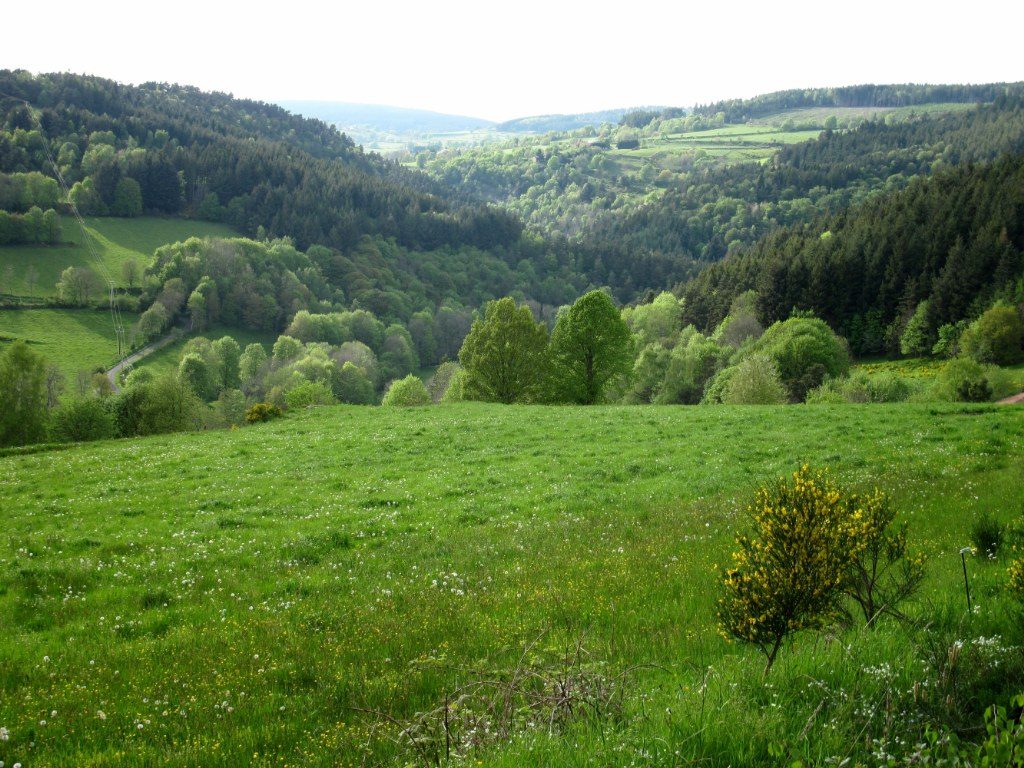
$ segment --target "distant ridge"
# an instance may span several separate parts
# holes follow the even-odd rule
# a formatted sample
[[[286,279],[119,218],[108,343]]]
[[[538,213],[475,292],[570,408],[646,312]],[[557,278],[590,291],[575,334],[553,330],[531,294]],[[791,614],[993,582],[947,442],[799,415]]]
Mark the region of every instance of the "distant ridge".
[[[394,133],[441,133],[476,130],[494,127],[495,123],[481,118],[441,113],[432,111],[380,105],[312,100],[287,100],[276,102],[283,108],[294,113],[344,127],[364,127],[378,131]]]
[[[523,117],[499,123],[496,127],[499,131],[522,133],[545,133],[551,131],[569,131],[588,126],[596,127],[606,123],[617,124],[623,115],[636,108],[619,108],[586,113],[570,114],[554,114]]]

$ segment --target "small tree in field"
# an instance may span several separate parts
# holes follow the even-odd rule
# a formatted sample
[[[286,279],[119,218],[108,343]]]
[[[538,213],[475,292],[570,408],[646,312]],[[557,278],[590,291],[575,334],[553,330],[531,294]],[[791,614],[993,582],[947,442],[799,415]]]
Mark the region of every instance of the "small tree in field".
[[[567,310],[560,314],[551,339],[551,355],[555,378],[554,385],[561,398],[576,404],[593,404],[601,401],[611,380],[630,373],[633,363],[633,354],[630,331],[610,297],[601,291],[594,290],[582,296]]]
[[[825,474],[804,466],[787,481],[783,479],[759,489],[749,510],[755,532],[737,537],[738,550],[733,554],[733,565],[724,572],[725,593],[719,601],[719,620],[723,634],[757,646],[766,656],[765,674],[770,670],[785,640],[799,631],[821,627],[842,614],[841,602],[851,563],[864,549],[863,527],[860,518],[843,499],[840,491]]]
[[[431,404],[432,400],[422,380],[411,374],[403,378],[392,382],[384,396],[382,402],[382,406],[419,406]]]
[[[465,372],[464,394],[467,399],[506,403],[523,402],[534,402],[541,399],[548,370],[548,336],[546,326],[536,322],[528,306],[517,307],[513,299],[507,297],[487,304],[483,318],[475,321],[459,353],[459,361]]]

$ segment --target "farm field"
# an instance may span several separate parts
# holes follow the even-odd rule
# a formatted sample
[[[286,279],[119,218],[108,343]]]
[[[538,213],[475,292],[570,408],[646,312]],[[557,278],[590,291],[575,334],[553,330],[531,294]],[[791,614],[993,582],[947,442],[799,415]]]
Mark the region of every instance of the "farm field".
[[[237,231],[227,225],[194,220],[152,217],[126,218],[86,218],[87,229],[93,240],[93,245],[104,266],[119,286],[123,284],[121,264],[135,258],[141,270],[149,264],[156,249],[165,244],[184,240],[190,237],[238,237]],[[70,243],[52,246],[34,246],[24,245],[0,247],[0,274],[11,267],[11,284],[3,292],[18,297],[41,298],[54,296],[56,284],[62,271],[70,265],[96,269],[87,247],[83,245],[81,231],[72,216],[61,216],[63,238]],[[37,274],[31,285],[26,281],[30,264]]]
[[[1023,632],[996,591],[1006,567],[974,559],[968,563],[978,610],[966,615],[959,555],[973,521],[987,512],[1003,522],[1020,513],[1020,467],[1024,461],[1024,408],[986,406],[528,407],[466,404],[414,409],[335,407],[303,411],[272,423],[245,429],[104,442],[0,458],[4,524],[0,532],[0,723],[10,734],[0,745],[4,764],[62,766],[423,765],[453,749],[472,765],[773,765],[859,758],[913,736],[930,698],[945,695],[922,649],[932,643],[944,659],[951,642],[995,662],[995,678],[976,688],[982,697],[1015,685]],[[909,614],[929,622],[922,630],[885,620],[877,629],[804,636],[765,679],[760,655],[719,637],[714,620],[718,578],[755,487],[804,463],[830,467],[842,483],[864,491],[876,485],[891,493],[915,549],[927,557],[927,580]],[[520,671],[534,680],[566,680],[609,706],[553,715],[539,705],[505,721],[483,706],[480,691]],[[967,660],[960,685],[972,684]]]
[[[91,370],[112,364],[117,356],[117,344],[110,312],[105,310],[40,308],[36,309],[0,309],[0,349],[18,339],[27,341],[33,349],[60,368],[66,379],[67,391],[71,391],[79,370]],[[122,322],[126,329],[137,321],[138,315],[131,313],[122,313]]]

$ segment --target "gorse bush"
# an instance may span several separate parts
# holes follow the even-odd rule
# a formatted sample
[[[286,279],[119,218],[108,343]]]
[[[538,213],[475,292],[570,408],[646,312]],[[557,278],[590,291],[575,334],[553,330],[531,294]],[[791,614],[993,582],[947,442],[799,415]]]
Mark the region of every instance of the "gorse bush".
[[[269,421],[282,416],[282,410],[277,406],[271,403],[257,403],[246,409],[245,418],[247,423],[256,423]]]
[[[851,553],[847,580],[844,591],[860,609],[866,624],[873,627],[881,614],[899,615],[897,606],[916,592],[924,577],[924,559],[919,555],[913,555],[908,552],[906,525],[894,526],[895,511],[885,494],[877,489],[869,494],[849,496],[846,501],[847,511],[856,522],[861,532],[863,546],[858,554]]]
[[[749,510],[754,532],[738,536],[732,564],[723,574],[724,591],[717,608],[722,634],[757,646],[766,657],[766,673],[770,670],[786,638],[802,630],[819,628],[850,614],[843,602],[849,597],[858,607],[870,627],[882,613],[896,613],[896,606],[916,591],[924,575],[922,559],[908,556],[905,528],[893,529],[894,513],[884,494],[878,491],[863,496],[847,493],[834,484],[825,471],[815,471],[805,465],[788,480],[782,479],[759,489]]]
[[[842,589],[847,579],[851,559],[859,555],[864,547],[863,525],[843,501],[841,492],[825,474],[805,466],[793,474],[790,482],[783,479],[759,489],[749,510],[754,534],[737,536],[738,550],[732,554],[733,564],[724,573],[725,595],[719,600],[718,615],[723,634],[757,646],[766,657],[766,672],[771,668],[785,639],[799,631],[823,626],[841,615]]]

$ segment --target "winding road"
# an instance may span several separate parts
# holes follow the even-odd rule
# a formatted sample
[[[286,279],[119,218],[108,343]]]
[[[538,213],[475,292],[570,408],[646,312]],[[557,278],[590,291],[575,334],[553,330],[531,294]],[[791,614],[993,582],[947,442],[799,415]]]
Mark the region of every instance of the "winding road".
[[[117,380],[125,368],[130,367],[140,360],[181,338],[185,334],[181,328],[174,328],[169,333],[157,340],[143,347],[124,358],[105,372],[115,392],[121,391]]]

